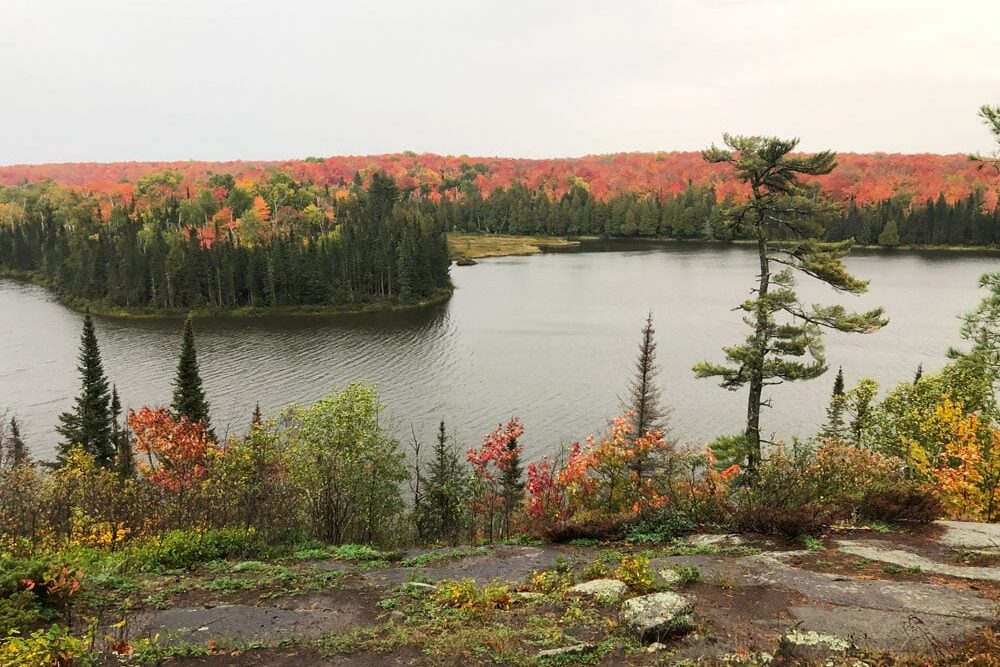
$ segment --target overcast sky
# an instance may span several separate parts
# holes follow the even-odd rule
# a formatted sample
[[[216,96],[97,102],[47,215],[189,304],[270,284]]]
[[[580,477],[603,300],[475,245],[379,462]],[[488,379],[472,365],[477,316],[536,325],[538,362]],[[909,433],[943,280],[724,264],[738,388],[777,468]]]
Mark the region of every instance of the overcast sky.
[[[0,163],[181,159],[268,159],[403,151],[534,157],[569,156],[607,152],[700,149],[726,131],[800,136],[803,149],[942,153],[990,150],[993,142],[975,113],[982,103],[1000,103],[1000,0],[843,0],[477,1],[131,0],[0,0]]]

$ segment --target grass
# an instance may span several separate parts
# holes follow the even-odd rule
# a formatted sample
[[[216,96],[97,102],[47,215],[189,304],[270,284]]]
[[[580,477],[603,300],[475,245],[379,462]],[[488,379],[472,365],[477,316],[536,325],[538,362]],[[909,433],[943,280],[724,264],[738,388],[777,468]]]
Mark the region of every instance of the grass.
[[[453,259],[477,259],[482,258],[538,254],[546,248],[567,248],[579,246],[579,242],[555,237],[495,235],[477,234],[448,233],[448,242],[450,254]]]

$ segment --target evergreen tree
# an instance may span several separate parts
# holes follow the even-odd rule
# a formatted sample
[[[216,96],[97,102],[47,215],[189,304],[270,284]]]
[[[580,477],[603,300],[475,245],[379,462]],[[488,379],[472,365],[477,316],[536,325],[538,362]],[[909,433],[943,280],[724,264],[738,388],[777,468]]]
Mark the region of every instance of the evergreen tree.
[[[913,382],[915,386],[923,376],[923,370],[922,363],[918,363],[918,366],[915,372]]]
[[[656,384],[655,376],[657,371],[656,358],[657,345],[655,341],[652,315],[650,311],[641,332],[641,340],[634,374],[629,386],[629,392],[626,398],[620,401],[622,410],[632,413],[629,420],[635,429],[635,436],[640,437],[649,432],[662,430],[665,412],[660,403],[660,390]]]
[[[508,465],[503,471],[501,479],[504,512],[503,531],[505,537],[510,537],[510,520],[514,510],[521,502],[524,496],[525,485],[523,466],[520,456],[516,451],[518,446],[516,438],[511,438],[507,444],[508,451],[513,452]]]
[[[262,426],[263,422],[262,418],[262,414],[259,402],[257,402],[253,411],[251,419],[249,431],[252,432],[256,428]]]
[[[749,185],[750,197],[726,211],[727,224],[733,233],[748,231],[756,243],[760,269],[753,297],[739,305],[752,331],[743,343],[723,349],[729,365],[700,362],[693,367],[697,377],[722,377],[721,386],[732,391],[748,385],[745,437],[748,473],[753,476],[761,460],[763,440],[760,427],[761,408],[770,404],[763,399],[764,388],[785,382],[817,378],[827,369],[822,345],[821,328],[866,334],[886,324],[882,308],[863,313],[849,313],[841,306],[808,305],[801,302],[795,292],[794,270],[820,281],[841,292],[857,294],[866,291],[868,284],[849,275],[842,261],[850,248],[850,242],[831,244],[818,241],[824,231],[818,219],[832,210],[819,197],[818,186],[799,181],[801,175],[817,176],[830,173],[836,165],[834,153],[828,151],[810,155],[792,155],[799,141],[772,137],[724,135],[726,150],[713,146],[702,154],[707,162],[731,164],[738,179]],[[771,244],[776,236],[796,241],[787,245]],[[775,264],[785,268],[772,273]]]
[[[898,226],[895,219],[890,219],[886,224],[878,237],[878,245],[885,247],[896,247],[901,243],[898,231]]]
[[[447,438],[444,419],[442,420],[426,477],[421,475],[424,485],[416,511],[417,528],[422,539],[429,541],[457,542],[461,535],[465,524],[465,508],[468,495],[468,474],[462,465],[456,451]]]
[[[821,432],[822,437],[833,439],[843,439],[846,435],[847,426],[844,415],[846,407],[845,387],[842,367],[840,367],[835,378],[830,402],[827,408],[827,421]]]
[[[197,423],[203,421],[206,428],[210,433],[209,408],[202,385],[195,346],[193,330],[191,317],[187,317],[184,325],[183,342],[174,384],[173,400],[171,405],[176,417],[185,416],[192,422]]]
[[[57,429],[63,439],[59,446],[59,461],[63,460],[72,447],[79,445],[88,453],[94,456],[100,465],[110,467],[114,459],[115,445],[113,438],[112,416],[110,402],[109,383],[104,371],[92,318],[89,313],[85,315],[81,339],[78,369],[80,373],[82,387],[72,410],[61,414],[59,418],[60,424]]]
[[[12,416],[9,422],[9,432],[6,438],[6,463],[11,466],[17,466],[29,462],[28,452],[20,431],[20,425],[16,416]],[[0,456],[0,463],[4,463],[4,457]],[[4,454],[1,450],[0,454]]]

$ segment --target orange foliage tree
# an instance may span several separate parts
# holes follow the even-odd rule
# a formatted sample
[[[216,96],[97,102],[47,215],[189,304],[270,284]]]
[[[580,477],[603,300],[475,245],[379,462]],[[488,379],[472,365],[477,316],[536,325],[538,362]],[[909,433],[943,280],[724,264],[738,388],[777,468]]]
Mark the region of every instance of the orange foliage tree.
[[[137,412],[130,409],[128,415],[128,425],[136,437],[135,446],[137,451],[147,456],[147,463],[141,464],[142,471],[152,483],[168,491],[180,492],[192,489],[209,474],[210,457],[217,451],[217,445],[208,434],[202,423],[193,423],[184,416],[176,419],[164,408],[155,409],[144,407]]]

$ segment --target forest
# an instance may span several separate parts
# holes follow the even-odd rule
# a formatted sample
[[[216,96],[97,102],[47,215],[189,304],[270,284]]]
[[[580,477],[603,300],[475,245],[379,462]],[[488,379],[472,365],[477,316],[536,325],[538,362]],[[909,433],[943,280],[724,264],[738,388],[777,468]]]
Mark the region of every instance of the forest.
[[[352,308],[423,301],[450,292],[449,263],[444,230],[437,221],[406,202],[393,179],[375,173],[364,188],[356,184],[339,193],[277,173],[258,183],[237,183],[230,175],[217,175],[196,186],[186,184],[177,172],[161,172],[140,178],[127,194],[98,196],[48,182],[0,189],[0,272],[34,279],[57,289],[71,303],[123,311],[195,310]]]

